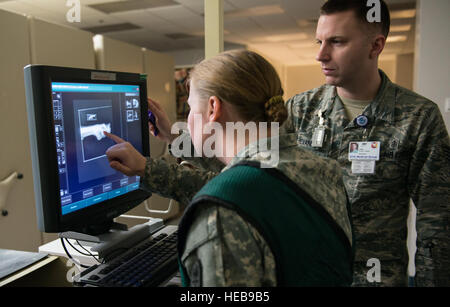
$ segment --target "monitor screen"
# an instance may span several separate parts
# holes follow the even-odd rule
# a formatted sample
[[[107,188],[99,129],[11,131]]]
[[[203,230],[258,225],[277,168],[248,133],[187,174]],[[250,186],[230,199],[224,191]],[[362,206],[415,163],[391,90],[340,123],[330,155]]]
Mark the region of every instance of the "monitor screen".
[[[141,136],[141,127],[139,86],[120,84],[108,84],[52,82],[52,98],[56,148],[58,163],[61,207],[63,215],[67,214],[135,190],[139,188],[139,177],[128,177],[111,168],[105,153],[108,148],[114,145],[113,141],[105,136],[103,130],[112,133],[130,142],[138,151],[142,152]]]
[[[84,227],[94,223],[109,222],[115,217],[146,199],[150,193],[142,193],[139,188],[140,182],[139,176],[128,177],[110,167],[105,151],[116,143],[104,135],[104,131],[114,134],[129,142],[144,155],[149,155],[146,90],[146,83],[139,74],[133,74],[113,72],[102,72],[108,76],[98,81],[99,71],[35,65],[25,67],[25,79],[27,90],[27,103],[29,119],[31,148],[33,160],[33,170],[38,217],[42,225],[41,230],[48,232],[60,232]]]

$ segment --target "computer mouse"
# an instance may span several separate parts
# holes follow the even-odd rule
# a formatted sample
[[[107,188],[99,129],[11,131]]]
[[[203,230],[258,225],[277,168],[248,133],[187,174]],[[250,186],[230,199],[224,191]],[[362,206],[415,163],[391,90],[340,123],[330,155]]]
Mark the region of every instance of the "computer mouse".
[[[149,122],[151,122],[155,129],[154,131],[154,135],[157,136],[159,132],[159,131],[156,125],[156,119],[153,113],[149,110],[148,109],[148,114]]]

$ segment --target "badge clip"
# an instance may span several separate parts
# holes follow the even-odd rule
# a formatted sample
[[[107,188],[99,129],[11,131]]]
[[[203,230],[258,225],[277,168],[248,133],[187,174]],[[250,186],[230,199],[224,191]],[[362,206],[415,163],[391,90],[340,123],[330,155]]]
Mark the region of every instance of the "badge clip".
[[[312,147],[322,147],[325,136],[325,132],[324,119],[322,116],[323,112],[321,109],[318,113],[319,119],[319,127],[315,128],[312,138]]]

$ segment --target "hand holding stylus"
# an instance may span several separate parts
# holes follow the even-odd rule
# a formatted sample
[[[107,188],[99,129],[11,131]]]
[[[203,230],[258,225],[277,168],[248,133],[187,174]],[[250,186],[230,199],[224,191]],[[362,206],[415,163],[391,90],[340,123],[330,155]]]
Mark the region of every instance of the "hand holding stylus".
[[[171,134],[171,127],[172,125],[166,113],[159,103],[149,98],[148,99],[148,107],[155,117],[156,127],[149,121],[149,128],[151,133],[156,137],[162,141],[170,143],[178,136]],[[157,126],[157,130],[155,129]]]

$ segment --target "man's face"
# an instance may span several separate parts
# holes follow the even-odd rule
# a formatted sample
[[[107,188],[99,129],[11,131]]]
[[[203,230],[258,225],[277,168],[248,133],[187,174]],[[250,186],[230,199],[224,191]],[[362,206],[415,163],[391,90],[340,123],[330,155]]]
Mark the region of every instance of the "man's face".
[[[370,55],[371,44],[367,33],[363,32],[368,30],[356,17],[353,11],[347,11],[326,15],[321,15],[318,22],[316,33],[316,38],[320,48],[316,58],[317,61],[321,62],[322,70],[326,77],[326,83],[332,85],[345,88],[357,84],[361,81],[368,72],[371,64]]]

